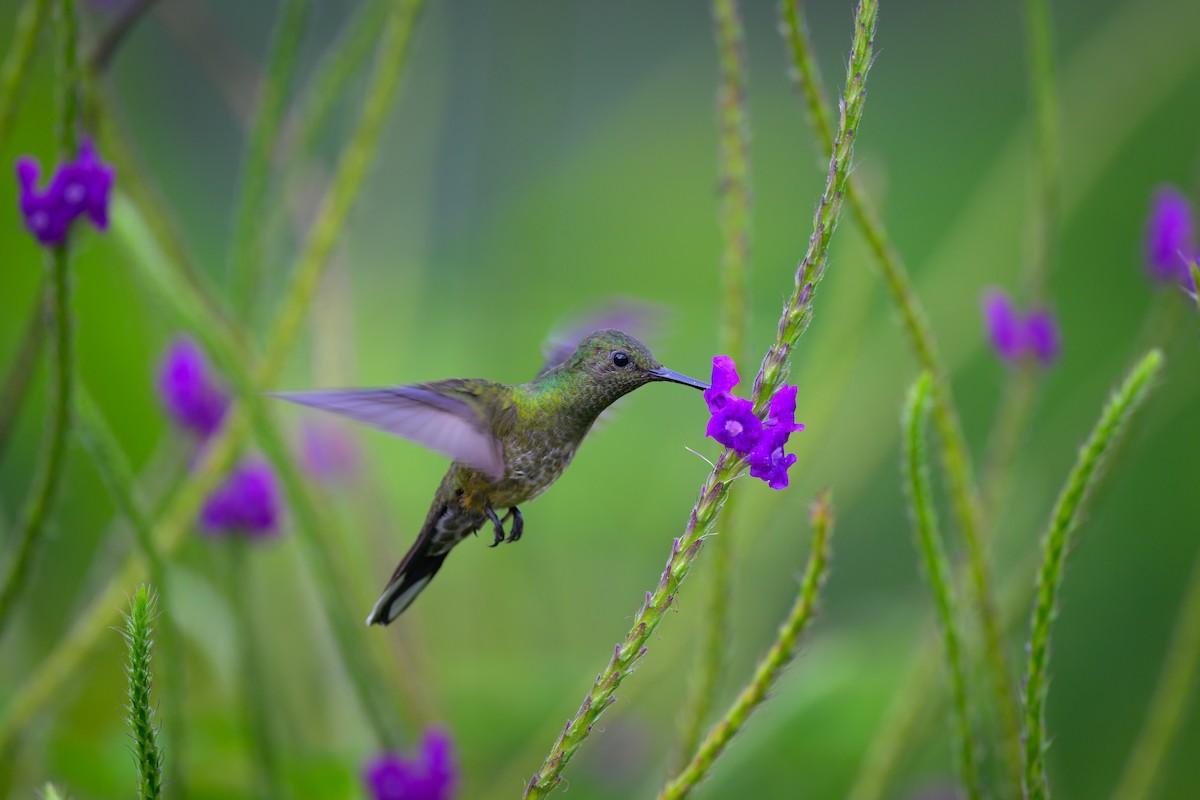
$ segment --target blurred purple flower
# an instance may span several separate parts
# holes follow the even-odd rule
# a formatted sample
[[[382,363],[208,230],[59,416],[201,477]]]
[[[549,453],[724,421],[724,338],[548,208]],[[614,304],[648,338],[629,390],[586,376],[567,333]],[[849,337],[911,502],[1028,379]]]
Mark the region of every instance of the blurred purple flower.
[[[411,760],[396,754],[387,753],[377,756],[369,761],[364,770],[364,779],[372,800],[449,800],[453,797],[457,776],[452,750],[452,743],[445,733],[435,730],[430,730],[425,733],[419,750]]]
[[[1061,348],[1061,338],[1057,322],[1049,309],[1037,309],[1024,316],[1019,312],[1006,293],[997,289],[987,289],[983,296],[982,307],[986,329],[993,348],[1001,359],[1010,363],[1016,363],[1028,355],[1033,355],[1044,366],[1051,366],[1057,358]]]
[[[1023,323],[1019,314],[1006,293],[995,289],[985,291],[983,302],[983,312],[988,333],[994,349],[1001,358],[1007,361],[1015,361],[1019,359],[1024,348]]]
[[[317,419],[305,419],[300,430],[300,452],[301,460],[307,472],[319,480],[332,483],[351,479],[357,474],[360,456],[356,443],[346,430],[335,423]]]
[[[1043,308],[1029,313],[1025,320],[1025,333],[1028,346],[1038,360],[1045,366],[1051,366],[1057,358],[1061,346],[1060,335],[1057,322],[1051,312]]]
[[[81,215],[86,215],[97,229],[106,231],[108,224],[108,206],[110,193],[115,177],[114,169],[100,160],[90,140],[84,139],[74,160],[65,162],[56,169],[44,191],[37,189],[42,169],[36,159],[24,155],[16,160],[15,169],[19,187],[19,204],[26,226],[39,242],[48,246],[57,246],[63,242],[72,222]]]
[[[213,435],[219,428],[229,405],[227,396],[214,377],[211,367],[199,346],[191,338],[179,337],[172,342],[162,360],[158,371],[157,386],[160,398],[171,418],[182,427],[205,439]]]
[[[703,393],[711,415],[705,434],[749,459],[751,475],[767,482],[773,489],[782,489],[788,485],[787,471],[797,460],[796,456],[785,453],[783,449],[792,433],[805,427],[796,423],[794,417],[798,390],[796,386],[783,386],[772,398],[767,418],[764,423],[755,415],[751,401],[733,396],[731,390],[739,381],[734,362],[729,356],[718,356],[713,359],[711,387]]]
[[[267,539],[278,534],[281,499],[277,481],[273,471],[265,461],[251,459],[242,463],[229,474],[222,485],[209,496],[201,511],[201,523],[209,533],[218,535],[239,534],[251,539]]]
[[[1197,253],[1193,212],[1186,198],[1176,187],[1164,186],[1157,189],[1153,197],[1146,238],[1146,267],[1151,277],[1160,282],[1178,283],[1190,288],[1192,278],[1187,263],[1189,258]]]

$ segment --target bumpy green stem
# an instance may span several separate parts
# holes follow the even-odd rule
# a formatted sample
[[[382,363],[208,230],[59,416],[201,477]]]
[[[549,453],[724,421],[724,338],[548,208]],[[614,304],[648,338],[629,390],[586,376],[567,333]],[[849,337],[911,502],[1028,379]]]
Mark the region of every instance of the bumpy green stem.
[[[1200,557],[1197,557],[1176,622],[1162,671],[1141,731],[1119,782],[1112,796],[1112,800],[1144,800],[1149,797],[1192,702],[1200,663]]]
[[[713,15],[719,67],[717,102],[719,141],[720,226],[724,244],[721,259],[722,294],[718,350],[740,360],[745,348],[752,197],[749,161],[750,140],[747,101],[747,69],[743,29],[737,0],[713,0]],[[714,537],[709,591],[700,656],[693,673],[692,690],[683,711],[678,757],[685,763],[695,752],[705,723],[711,712],[727,658],[732,587],[732,535]],[[726,500],[724,528],[731,532],[735,497],[731,494]]]
[[[183,772],[186,724],[184,713],[183,664],[175,629],[170,623],[169,613],[170,605],[166,565],[155,541],[148,516],[135,492],[137,479],[129,462],[110,426],[83,383],[79,381],[75,395],[77,418],[75,437],[89,455],[117,510],[131,528],[146,563],[150,583],[157,588],[157,597],[166,611],[159,635],[167,679],[163,693],[165,714],[168,721],[165,731],[167,750],[173,754],[171,784],[174,792],[181,796],[185,795]]]
[[[157,596],[143,584],[138,587],[130,601],[122,633],[127,645],[127,723],[132,736],[139,775],[138,790],[140,800],[158,800],[162,795],[162,773],[163,755],[157,743],[157,729],[154,723],[155,710],[151,699],[152,680],[151,661],[153,650],[153,627],[157,611]]]
[[[654,591],[648,592],[630,630],[596,680],[576,715],[568,722],[544,762],[528,783],[525,797],[544,797],[560,782],[562,770],[581,745],[602,713],[615,699],[615,691],[647,651],[645,646],[674,600],[707,536],[711,535],[727,494],[728,483],[744,472],[746,462],[727,449],[707,477],[682,535],[675,540],[667,564]],[[865,79],[870,66],[878,4],[873,0],[863,0],[856,11],[854,35],[839,126],[826,184],[815,214],[814,227],[806,253],[796,270],[793,291],[781,315],[776,340],[765,355],[754,386],[754,406],[759,415],[764,417],[771,398],[787,378],[790,354],[811,319],[814,294],[827,262],[828,247],[842,204],[843,193],[850,170],[854,142],[865,103]]]
[[[833,510],[830,495],[827,489],[819,495],[810,514],[813,535],[812,548],[797,597],[791,610],[779,630],[776,640],[757,666],[753,678],[742,691],[721,720],[707,734],[692,760],[659,794],[659,800],[682,800],[706,777],[715,761],[744,726],[755,709],[764,701],[786,667],[794,658],[798,641],[813,616],[820,591],[827,576],[831,550],[830,546],[833,524]]]
[[[16,115],[22,90],[30,72],[29,67],[35,50],[39,31],[51,0],[26,0],[17,16],[12,41],[0,69],[0,149],[4,146]]]
[[[295,340],[328,253],[337,236],[378,141],[386,110],[406,61],[411,31],[422,1],[402,0],[392,8],[361,118],[334,179],[313,234],[296,267],[265,351],[267,355],[254,373],[255,387],[272,387]],[[22,689],[14,694],[0,717],[0,749],[5,745],[76,670],[79,663],[100,643],[105,629],[113,623],[113,609],[120,605],[123,588],[137,581],[141,570],[136,561],[129,561],[87,608]],[[155,526],[159,549],[166,557],[180,546],[207,495],[216,487],[251,433],[248,410],[239,404],[232,409],[225,423],[196,466],[191,480],[182,486]],[[382,742],[389,743],[394,737],[386,731],[379,731]]]
[[[953,397],[947,371],[927,317],[901,259],[889,241],[882,222],[858,180],[852,175],[846,186],[847,198],[871,252],[876,258],[920,367],[931,375],[932,413],[941,446],[941,454],[957,523],[966,546],[974,602],[982,630],[985,653],[1003,732],[1003,751],[1014,787],[1020,783],[1020,725],[1009,668],[998,626],[989,553],[983,536],[980,504],[970,453]],[[834,145],[830,110],[821,85],[807,29],[795,0],[784,0],[781,7],[781,30],[788,45],[795,79],[806,101],[811,125],[828,152]]]
[[[247,321],[251,318],[265,269],[265,231],[266,204],[271,172],[271,163],[277,148],[288,94],[293,78],[309,5],[308,0],[286,0],[280,13],[266,72],[260,87],[255,115],[251,125],[243,163],[229,262],[234,289],[235,307],[240,318]]]
[[[66,442],[70,426],[73,365],[73,344],[70,313],[69,238],[48,252],[46,257],[48,302],[48,318],[51,366],[50,409],[46,432],[30,491],[0,584],[0,633],[11,619],[13,607],[32,571],[42,535],[58,495],[66,453]],[[78,146],[77,20],[74,0],[57,0],[56,21],[61,89],[58,129],[58,148],[61,158],[73,158]]]
[[[951,571],[939,531],[929,476],[928,458],[925,447],[930,381],[929,373],[924,373],[911,389],[905,408],[903,426],[905,437],[904,467],[910,514],[912,518],[925,574],[931,590],[943,637],[946,663],[951,680],[955,722],[956,744],[961,777],[969,800],[978,800],[983,794],[969,702],[961,632],[958,623]]]
[[[1045,727],[1045,706],[1047,693],[1052,622],[1057,610],[1057,600],[1070,539],[1082,508],[1107,452],[1128,420],[1141,404],[1161,368],[1163,359],[1159,350],[1151,350],[1136,365],[1106,406],[1096,426],[1082,448],[1056,503],[1042,546],[1043,558],[1038,576],[1036,601],[1031,618],[1025,686],[1024,726],[1024,795],[1031,800],[1046,800],[1050,795],[1045,759],[1048,744]]]

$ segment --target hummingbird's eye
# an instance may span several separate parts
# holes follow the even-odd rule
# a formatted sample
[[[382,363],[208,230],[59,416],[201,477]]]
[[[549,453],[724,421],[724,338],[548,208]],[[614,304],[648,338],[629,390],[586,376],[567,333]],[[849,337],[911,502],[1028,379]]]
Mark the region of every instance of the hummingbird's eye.
[[[617,351],[612,354],[612,360],[614,365],[620,368],[628,366],[630,362],[630,358],[627,353],[621,351]]]

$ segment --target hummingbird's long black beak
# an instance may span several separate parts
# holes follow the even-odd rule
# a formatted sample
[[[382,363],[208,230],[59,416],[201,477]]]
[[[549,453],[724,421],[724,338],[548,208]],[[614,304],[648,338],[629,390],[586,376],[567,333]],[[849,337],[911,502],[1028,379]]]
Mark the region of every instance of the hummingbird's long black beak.
[[[708,383],[694,379],[664,367],[660,367],[649,372],[657,378],[657,380],[677,383],[703,390],[710,388]]]

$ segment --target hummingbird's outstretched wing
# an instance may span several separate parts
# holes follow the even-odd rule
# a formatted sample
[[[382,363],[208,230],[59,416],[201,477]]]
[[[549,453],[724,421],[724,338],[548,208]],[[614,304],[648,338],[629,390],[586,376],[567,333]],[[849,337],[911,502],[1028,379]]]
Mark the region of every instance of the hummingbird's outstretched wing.
[[[477,404],[473,404],[460,390],[435,384],[379,388],[285,392],[272,392],[271,396],[352,419],[426,446],[459,462],[480,470],[497,481],[503,478],[505,471],[500,443],[493,435]]]
[[[644,342],[652,340],[659,329],[664,312],[662,307],[649,303],[630,300],[618,300],[597,308],[586,314],[551,332],[543,346],[544,364],[539,372],[539,376],[560,364],[573,354],[581,341],[590,334],[600,330],[613,329],[625,332]]]

